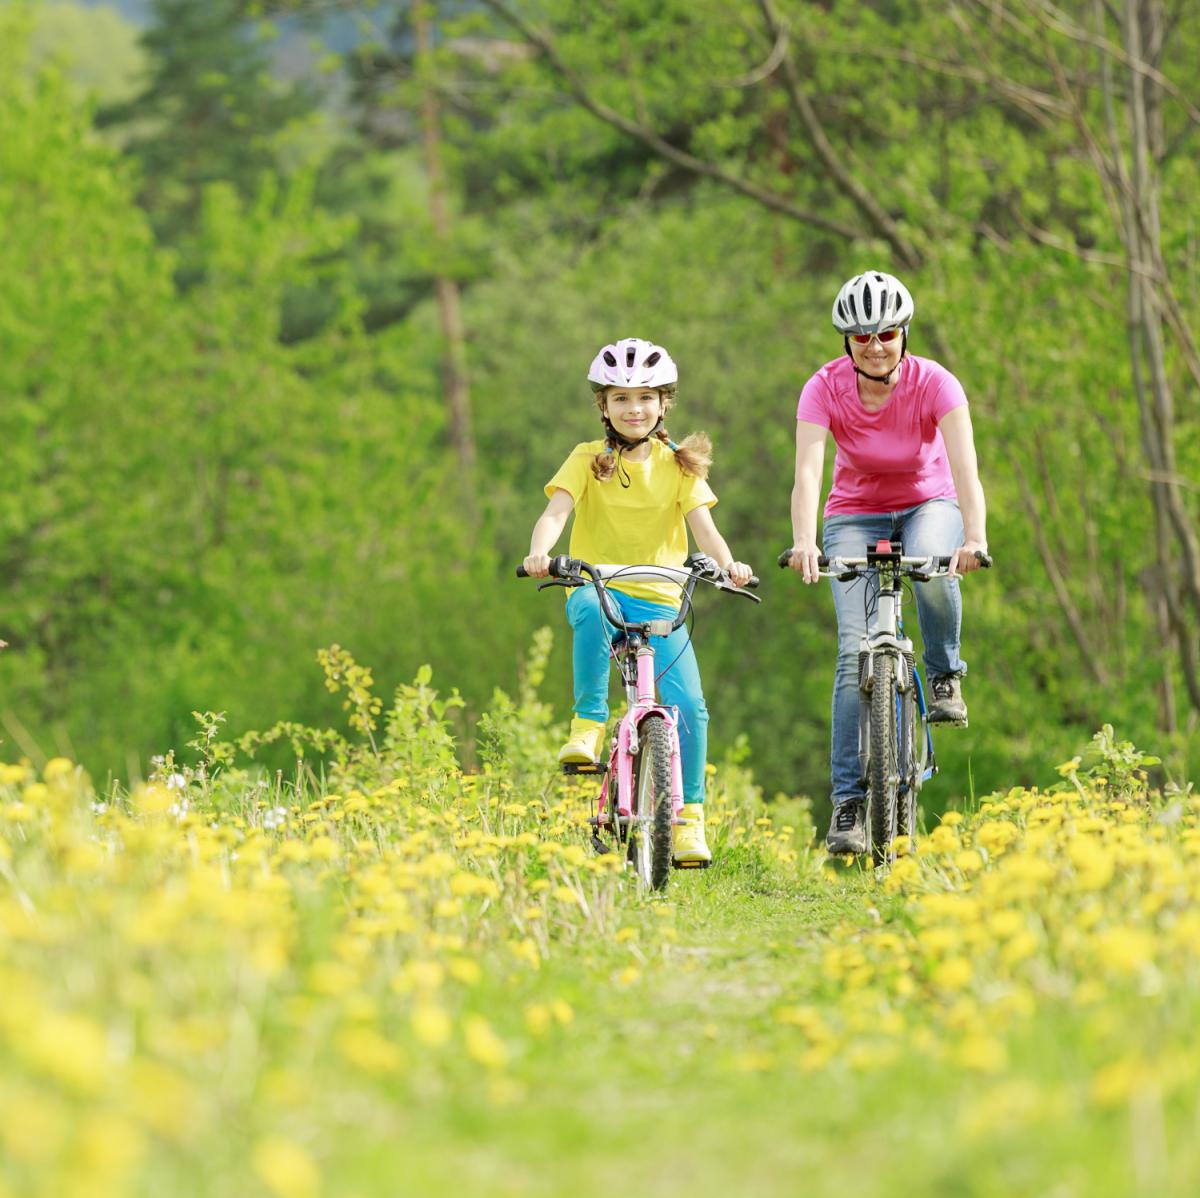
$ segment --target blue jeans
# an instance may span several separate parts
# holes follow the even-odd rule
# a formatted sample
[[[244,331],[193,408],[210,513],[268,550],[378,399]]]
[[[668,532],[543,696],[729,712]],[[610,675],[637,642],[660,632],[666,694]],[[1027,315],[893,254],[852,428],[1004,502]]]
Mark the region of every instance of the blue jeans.
[[[858,653],[866,628],[865,604],[868,587],[877,592],[876,580],[832,581],[838,624],[838,656],[833,689],[831,767],[833,805],[865,798],[859,760],[859,718]],[[888,513],[832,515],[823,522],[823,548],[826,556],[860,557],[880,540],[900,539],[905,556],[949,555],[963,543],[963,522],[957,501],[949,499],[933,499],[909,509]],[[961,598],[958,578],[942,578],[913,584],[920,630],[923,638],[925,677],[966,673],[967,667],[959,653],[961,625]]]
[[[686,625],[665,638],[652,636],[659,693],[664,705],[678,708],[681,763],[685,803],[704,802],[708,715],[694,651]],[[612,641],[618,630],[604,618],[594,587],[589,585],[572,591],[567,600],[567,616],[573,630],[574,713],[577,717],[602,722],[608,719],[609,662]],[[627,622],[676,618],[679,609],[608,590]]]

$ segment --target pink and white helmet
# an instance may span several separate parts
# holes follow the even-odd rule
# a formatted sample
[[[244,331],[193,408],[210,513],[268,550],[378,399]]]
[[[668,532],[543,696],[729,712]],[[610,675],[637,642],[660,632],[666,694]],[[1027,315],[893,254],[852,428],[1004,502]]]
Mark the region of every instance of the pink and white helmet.
[[[592,363],[587,376],[594,392],[611,386],[628,387],[673,388],[678,380],[677,367],[666,350],[650,341],[634,338],[625,338],[602,348]]]

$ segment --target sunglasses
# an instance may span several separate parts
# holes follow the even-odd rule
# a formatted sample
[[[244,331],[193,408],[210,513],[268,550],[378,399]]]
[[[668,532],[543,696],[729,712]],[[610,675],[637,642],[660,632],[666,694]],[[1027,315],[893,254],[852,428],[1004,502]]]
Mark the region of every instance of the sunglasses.
[[[874,334],[849,334],[850,340],[859,345],[867,346],[874,337],[881,343],[886,344],[891,342],[901,335],[902,329],[894,328]]]

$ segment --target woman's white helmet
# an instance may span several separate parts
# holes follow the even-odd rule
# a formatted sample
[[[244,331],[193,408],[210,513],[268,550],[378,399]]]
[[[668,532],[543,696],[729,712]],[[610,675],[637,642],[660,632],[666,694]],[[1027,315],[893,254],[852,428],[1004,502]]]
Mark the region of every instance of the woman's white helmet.
[[[666,350],[650,341],[634,338],[626,338],[603,347],[592,362],[587,376],[594,392],[611,386],[628,387],[673,388],[678,380],[677,367]]]
[[[914,315],[914,302],[906,287],[894,276],[881,272],[871,271],[854,276],[842,286],[833,304],[832,321],[836,329],[843,334],[872,334],[907,325]]]

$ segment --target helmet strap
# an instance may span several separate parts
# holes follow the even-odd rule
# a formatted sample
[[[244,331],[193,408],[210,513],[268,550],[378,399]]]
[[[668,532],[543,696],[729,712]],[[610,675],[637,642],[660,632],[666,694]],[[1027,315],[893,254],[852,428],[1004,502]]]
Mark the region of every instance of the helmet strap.
[[[655,426],[646,434],[637,440],[631,440],[625,437],[616,430],[606,414],[602,414],[602,421],[606,429],[611,453],[614,443],[616,447],[616,463],[619,481],[624,488],[629,488],[632,480],[623,463],[623,456],[626,451],[637,448],[654,438],[664,425],[661,415]]]

